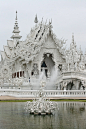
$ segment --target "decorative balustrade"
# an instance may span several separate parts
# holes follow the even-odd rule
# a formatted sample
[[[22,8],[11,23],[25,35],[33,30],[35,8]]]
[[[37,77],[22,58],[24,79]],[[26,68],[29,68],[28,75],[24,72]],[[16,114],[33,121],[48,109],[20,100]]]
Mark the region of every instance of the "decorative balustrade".
[[[86,90],[80,90],[82,91],[78,90],[65,90],[67,91],[61,90],[45,90],[45,94],[47,98],[51,98],[64,97],[86,97]],[[34,98],[36,95],[38,91],[39,90],[23,90],[19,89],[21,90],[17,89],[16,90],[14,89],[0,89],[0,96],[6,95],[10,96],[21,97],[25,97]]]

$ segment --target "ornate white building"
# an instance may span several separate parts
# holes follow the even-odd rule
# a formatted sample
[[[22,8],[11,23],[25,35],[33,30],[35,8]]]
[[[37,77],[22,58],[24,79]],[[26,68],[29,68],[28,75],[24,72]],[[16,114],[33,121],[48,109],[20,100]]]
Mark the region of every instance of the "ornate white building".
[[[18,34],[20,33],[17,20],[17,11],[16,13],[16,18],[12,37],[10,38],[13,40],[7,40],[7,46],[4,46],[4,51],[1,51],[0,73],[0,88],[3,89],[11,89],[34,90],[39,89],[41,80],[44,79],[46,80],[46,85],[45,89],[48,90],[84,90],[86,85],[86,52],[84,55],[82,52],[81,48],[77,49],[76,43],[74,41],[74,35],[72,35],[72,40],[70,45],[70,49],[67,50],[64,46],[66,42],[66,40],[57,38],[52,29],[52,20],[48,23],[43,21],[43,18],[41,22],[38,22],[37,16],[36,15],[35,20],[34,19],[35,25],[27,36],[25,40],[26,41],[21,41],[21,37],[23,37]],[[45,72],[45,75],[41,74]]]

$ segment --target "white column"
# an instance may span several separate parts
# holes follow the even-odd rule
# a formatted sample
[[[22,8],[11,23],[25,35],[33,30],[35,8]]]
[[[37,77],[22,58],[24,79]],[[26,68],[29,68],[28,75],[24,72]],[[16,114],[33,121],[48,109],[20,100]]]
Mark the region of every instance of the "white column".
[[[19,79],[20,77],[20,70],[19,72]]]
[[[76,85],[76,89],[77,91],[79,87],[79,83],[80,83],[77,79]]]
[[[16,79],[17,77],[17,71],[16,73]]]

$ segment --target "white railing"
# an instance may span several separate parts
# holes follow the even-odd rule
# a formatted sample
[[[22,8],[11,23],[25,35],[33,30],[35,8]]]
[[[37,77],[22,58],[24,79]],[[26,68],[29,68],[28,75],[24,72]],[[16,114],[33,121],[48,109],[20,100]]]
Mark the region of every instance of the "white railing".
[[[65,90],[67,91],[61,90],[45,90],[45,94],[47,98],[51,98],[66,97],[72,97],[70,98],[75,97],[73,98],[78,97],[86,97],[86,90]],[[4,96],[8,95],[9,96],[22,97],[35,98],[36,94],[37,94],[38,90],[23,90],[19,89],[21,90],[17,89],[0,89],[0,96],[2,96],[6,95]]]

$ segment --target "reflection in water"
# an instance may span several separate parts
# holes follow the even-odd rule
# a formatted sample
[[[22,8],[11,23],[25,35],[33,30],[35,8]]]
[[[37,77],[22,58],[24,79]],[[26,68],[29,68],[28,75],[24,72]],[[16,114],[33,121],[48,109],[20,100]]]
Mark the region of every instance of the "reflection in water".
[[[59,111],[58,108],[54,113],[54,115],[47,115],[43,116],[39,115],[36,116],[28,114],[24,109],[25,103],[19,102],[1,102],[0,105],[0,129],[86,129],[86,103],[82,102],[58,102]]]

